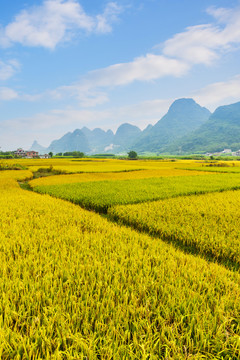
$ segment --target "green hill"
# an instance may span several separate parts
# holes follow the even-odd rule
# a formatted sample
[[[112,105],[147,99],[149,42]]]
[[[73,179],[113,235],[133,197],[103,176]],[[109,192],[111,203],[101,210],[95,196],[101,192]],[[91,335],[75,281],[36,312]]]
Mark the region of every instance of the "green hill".
[[[166,115],[160,120],[152,127],[141,135],[132,147],[135,151],[140,152],[150,151],[153,152],[164,152],[167,146],[175,140],[181,137],[198,128],[202,124],[207,121],[211,113],[206,108],[202,107],[196,103],[193,99],[178,99],[171,105]]]
[[[64,136],[57,140],[52,141],[48,149],[48,151],[52,151],[53,153],[64,152],[78,151],[87,152],[90,150],[88,141],[86,137],[82,131],[78,129],[77,128],[74,132],[70,132],[64,135]]]
[[[166,152],[173,153],[193,153],[214,152],[221,151],[225,148],[230,148],[234,151],[240,149],[240,102],[233,104],[219,107],[210,117],[208,121],[201,126],[195,131],[188,135],[171,144],[166,148]]]

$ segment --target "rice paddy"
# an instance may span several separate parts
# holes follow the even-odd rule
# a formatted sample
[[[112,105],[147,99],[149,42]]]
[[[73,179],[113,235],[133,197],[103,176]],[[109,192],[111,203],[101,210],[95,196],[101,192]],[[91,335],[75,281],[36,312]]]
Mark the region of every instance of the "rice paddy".
[[[126,165],[115,160],[103,162],[101,167],[98,161],[85,162],[79,166],[70,161],[50,159],[40,162],[25,160],[21,162],[28,170],[0,170],[0,201],[1,207],[0,230],[0,359],[87,359],[91,360],[150,359],[180,360],[187,359],[240,359],[240,275],[237,269],[228,270],[221,258],[239,264],[239,191],[240,183],[239,174],[194,174],[184,170],[186,162],[145,162],[145,169],[142,161]],[[72,175],[62,175],[32,180],[31,187],[42,194],[21,189],[16,180],[30,179],[38,167],[56,166],[69,171],[84,168],[84,174]],[[196,250],[194,256],[175,246],[175,239]],[[187,167],[194,167],[197,163],[187,161]],[[83,209],[78,204],[91,208],[94,212]],[[109,212],[103,217],[95,211]],[[181,171],[178,176],[169,175]],[[112,217],[119,222],[113,224]],[[173,240],[166,243],[167,237]]]

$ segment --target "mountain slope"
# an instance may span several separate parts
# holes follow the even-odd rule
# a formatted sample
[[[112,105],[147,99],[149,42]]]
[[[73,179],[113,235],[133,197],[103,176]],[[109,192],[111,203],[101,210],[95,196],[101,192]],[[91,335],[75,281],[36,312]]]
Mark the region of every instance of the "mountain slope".
[[[169,146],[166,150],[171,153],[189,153],[208,152],[221,151],[225,148],[230,148],[234,151],[240,149],[240,102],[234,104],[218,107],[210,117],[208,121],[201,126],[195,131]]]
[[[91,130],[84,126],[81,130],[86,137],[88,141],[88,143],[92,153],[103,152],[105,148],[106,147],[113,143],[114,135],[112,131],[113,130],[109,130],[105,131],[99,128],[94,128],[96,129]]]
[[[141,130],[136,126],[127,123],[123,123],[125,124],[120,125],[115,134],[113,142],[115,146],[118,146],[122,148],[122,149],[126,149],[129,150],[132,145],[140,135],[141,134]]]
[[[136,141],[133,147],[133,149],[139,152],[149,151],[154,152],[164,152],[166,148],[170,143],[188,133],[198,128],[202,124],[207,121],[210,115],[210,111],[205,108],[200,106],[192,99],[178,99],[171,105],[166,115]]]
[[[52,151],[54,154],[60,152],[66,152],[77,151],[86,152],[90,151],[89,143],[88,142],[86,137],[83,132],[79,129],[76,129],[73,133],[70,132],[66,134],[61,138],[57,140],[52,141],[48,149],[48,151]]]
[[[42,146],[35,140],[32,145],[30,149],[30,151],[36,151],[40,154],[44,154],[48,152],[48,148],[46,148]]]

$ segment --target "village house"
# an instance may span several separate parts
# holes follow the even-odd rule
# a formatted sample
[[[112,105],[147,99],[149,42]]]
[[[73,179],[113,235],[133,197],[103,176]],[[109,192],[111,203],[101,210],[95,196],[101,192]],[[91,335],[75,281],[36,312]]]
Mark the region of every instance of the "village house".
[[[34,151],[26,151],[21,148],[18,148],[14,153],[14,155],[22,158],[39,158],[38,152]]]
[[[43,155],[39,155],[39,158],[43,159],[47,159],[51,157],[50,156],[49,154],[45,154]]]
[[[232,150],[230,149],[225,149],[221,152],[224,154],[228,154],[232,153]]]
[[[18,148],[15,152],[14,150],[14,154],[15,156],[24,157],[26,156],[26,151],[21,148]]]
[[[232,153],[233,156],[240,156],[240,150],[235,151],[237,152]]]
[[[26,151],[26,158],[38,158],[39,157],[38,152],[34,151]]]

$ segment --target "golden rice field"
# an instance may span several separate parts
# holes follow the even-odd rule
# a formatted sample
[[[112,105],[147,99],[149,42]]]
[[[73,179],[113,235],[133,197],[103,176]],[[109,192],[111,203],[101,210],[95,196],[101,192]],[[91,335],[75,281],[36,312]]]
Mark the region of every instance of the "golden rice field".
[[[146,170],[139,170],[116,172],[107,172],[99,173],[101,172],[91,173],[86,172],[79,174],[63,175],[43,177],[35,179],[29,182],[30,186],[34,188],[34,187],[39,186],[68,184],[86,182],[111,180],[127,180],[154,178],[165,177],[197,175],[201,175],[204,173],[197,171],[191,171],[191,173],[187,170],[178,169],[172,168],[161,168],[163,169]]]
[[[36,171],[40,168],[47,168],[51,166],[55,169],[58,170],[66,171],[66,173],[80,173],[85,172],[89,173],[96,172],[100,173],[111,172],[109,173],[116,172],[140,170],[170,170],[170,173],[176,169],[181,169],[183,170],[194,167],[201,168],[204,162],[197,160],[180,160],[176,161],[170,160],[137,160],[139,161],[132,160],[98,159],[60,159],[54,158],[52,159],[18,159],[17,161],[20,165],[28,167],[32,171]],[[10,160],[5,160],[6,163],[11,164],[15,164],[17,159],[12,159]],[[236,161],[236,166],[240,166],[240,163]]]
[[[231,270],[218,262],[223,257],[237,263],[239,259],[239,224],[238,215],[239,191],[222,191],[232,186],[238,188],[240,181],[239,174],[219,174],[185,175],[183,168],[201,166],[195,162],[139,162],[128,162],[129,168],[116,160],[102,162],[102,173],[113,171],[109,174],[101,174],[99,161],[90,161],[80,165],[86,172],[99,174],[59,175],[30,181],[46,188],[50,186],[68,187],[81,186],[88,186],[100,199],[120,183],[128,184],[129,194],[142,182],[157,185],[165,191],[170,187],[177,197],[149,203],[146,196],[143,204],[113,206],[107,211],[120,220],[119,224],[111,222],[109,215],[102,216],[92,211],[88,211],[68,201],[21,189],[16,180],[30,179],[33,175],[31,170],[46,166],[66,166],[69,173],[77,165],[69,160],[48,159],[42,161],[24,160],[20,161],[29,170],[0,171],[0,202],[1,206],[0,229],[0,359],[24,359],[139,360],[174,360],[193,359],[240,360],[240,275],[238,270]],[[175,246],[174,236],[185,243],[185,247],[196,247],[194,256]],[[198,192],[208,186],[216,193],[202,195],[182,196],[187,190]],[[147,178],[124,178],[125,174],[132,176],[149,171]],[[143,167],[142,163],[146,163],[145,171],[125,171]],[[166,232],[173,237],[172,242],[166,242]],[[177,169],[183,172],[176,177],[172,175]],[[120,221],[127,221],[132,227],[125,227]],[[44,181],[57,181],[47,185]],[[122,167],[122,172],[115,173]]]
[[[196,196],[179,197],[155,202],[124,206],[116,206],[109,209],[109,214],[112,219],[120,221],[152,235],[158,236],[169,241],[176,242],[197,250],[199,254],[208,255],[216,260],[234,264],[240,269],[240,190],[236,191],[227,191],[219,193],[214,193]]]
[[[236,166],[234,162],[233,164],[229,164],[228,166],[216,166],[212,165],[204,166],[200,166],[191,168],[187,168],[185,169],[190,170],[196,172],[196,171],[209,172],[227,173],[240,173],[240,166]]]

